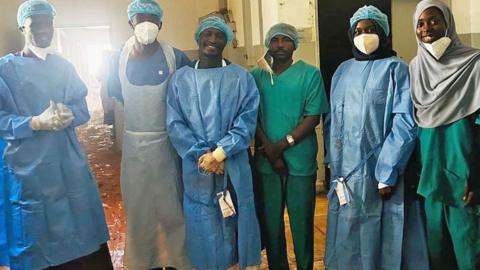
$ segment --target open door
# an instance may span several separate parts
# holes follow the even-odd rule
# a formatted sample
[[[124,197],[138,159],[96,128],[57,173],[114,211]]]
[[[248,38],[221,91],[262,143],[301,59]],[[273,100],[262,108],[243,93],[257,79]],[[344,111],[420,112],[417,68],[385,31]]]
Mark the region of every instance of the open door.
[[[96,27],[83,27],[61,28],[56,28],[55,44],[59,53],[74,65],[80,77],[85,83],[88,89],[87,103],[93,120],[98,121],[102,121],[103,117],[103,110],[109,110],[111,109],[107,95],[105,95],[106,71],[112,47],[110,41],[110,26],[98,26]]]

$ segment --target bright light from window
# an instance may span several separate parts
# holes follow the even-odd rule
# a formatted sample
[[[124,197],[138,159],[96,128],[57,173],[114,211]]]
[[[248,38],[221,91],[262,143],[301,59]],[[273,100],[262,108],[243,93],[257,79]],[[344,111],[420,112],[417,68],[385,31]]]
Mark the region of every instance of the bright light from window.
[[[87,45],[88,65],[88,70],[89,74],[97,78],[101,77],[108,60],[111,49],[112,49],[110,45],[103,45],[96,44],[92,45]]]

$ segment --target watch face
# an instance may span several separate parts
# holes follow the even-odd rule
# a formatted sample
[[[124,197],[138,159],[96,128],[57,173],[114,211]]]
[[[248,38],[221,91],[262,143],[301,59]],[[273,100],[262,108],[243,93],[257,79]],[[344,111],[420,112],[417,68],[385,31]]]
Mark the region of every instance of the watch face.
[[[295,142],[294,141],[293,137],[291,135],[287,135],[286,137],[287,141],[290,146],[294,145]]]

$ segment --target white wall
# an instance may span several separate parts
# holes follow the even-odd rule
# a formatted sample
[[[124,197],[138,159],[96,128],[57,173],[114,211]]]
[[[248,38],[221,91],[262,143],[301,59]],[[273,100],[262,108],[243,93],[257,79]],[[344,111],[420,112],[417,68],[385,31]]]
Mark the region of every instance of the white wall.
[[[126,11],[130,0],[51,0],[59,12],[56,23],[56,27],[77,26],[104,25],[110,25],[112,30],[112,42],[117,46],[121,45],[126,39],[132,35],[132,31],[129,25]],[[198,24],[198,18],[218,9],[218,0],[204,0],[200,1],[182,0],[168,1],[170,0],[160,0],[159,2],[164,10],[163,27],[160,33],[160,38],[165,40],[182,50],[189,50],[198,49],[193,37],[195,30]]]
[[[473,47],[480,48],[480,1],[476,0],[472,1],[471,2],[471,22],[472,40],[472,44],[471,44]]]
[[[397,52],[398,56],[408,63],[416,54],[417,48],[415,35],[414,30],[413,21],[413,17],[418,0],[392,0],[392,35],[393,49]]]
[[[114,47],[120,46],[132,33],[128,21],[126,10],[131,0],[50,0],[55,6],[58,12],[55,22],[55,27],[79,27],[107,25],[111,27],[111,39]],[[184,0],[159,0],[165,12],[164,19],[164,27],[160,33],[160,37],[166,40],[174,46],[184,50],[196,50],[197,46],[194,40],[193,35],[198,23],[198,18],[218,9],[219,4],[217,0],[204,0],[200,1]],[[21,0],[0,0],[0,9],[3,13],[0,17],[0,54],[4,54],[13,50],[17,50],[22,46],[23,40],[17,29],[16,18],[16,12]]]
[[[271,26],[277,23],[278,23],[279,14],[278,13],[278,8],[277,6],[278,4],[276,0],[262,0],[262,10],[263,30],[263,35],[265,35],[268,31]]]
[[[470,34],[472,31],[472,21],[471,6],[472,2],[475,2],[479,0],[470,1],[472,0],[453,0],[451,4],[451,8],[454,15],[456,27],[456,30],[458,34]]]
[[[241,0],[228,0],[227,5],[228,9],[232,11],[233,15],[233,20],[235,21],[236,25],[237,32],[236,33],[236,38],[238,42],[238,46],[241,47],[245,46],[245,40],[244,33],[245,35],[244,24],[244,12],[243,1]]]
[[[471,29],[472,33],[480,33],[480,1],[476,0],[474,0],[470,2],[471,18]]]
[[[462,42],[469,46],[480,48],[480,0],[451,0],[452,8],[453,13],[455,18],[457,32],[461,38]]]
[[[16,12],[18,5],[23,1],[19,0],[0,0],[0,10],[2,11],[2,15],[0,17],[0,56],[12,52],[20,50],[23,46],[23,38],[17,27]]]

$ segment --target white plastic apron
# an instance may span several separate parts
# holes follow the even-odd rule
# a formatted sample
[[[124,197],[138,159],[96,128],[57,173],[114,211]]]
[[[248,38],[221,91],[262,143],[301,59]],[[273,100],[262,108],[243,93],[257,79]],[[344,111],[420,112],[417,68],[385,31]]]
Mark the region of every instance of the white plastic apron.
[[[128,57],[133,47],[134,40],[132,37],[126,44],[120,57],[119,72],[124,101],[124,133],[121,170],[121,185],[127,220],[127,230],[125,262],[126,269],[135,270],[143,270],[170,266],[179,269],[190,269],[185,248],[185,228],[181,200],[182,196],[179,163],[176,153],[168,138],[166,127],[166,97],[169,79],[175,70],[175,57],[173,48],[161,42],[169,70],[169,78],[159,85],[151,86],[136,86],[129,82],[126,73]]]

